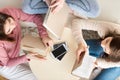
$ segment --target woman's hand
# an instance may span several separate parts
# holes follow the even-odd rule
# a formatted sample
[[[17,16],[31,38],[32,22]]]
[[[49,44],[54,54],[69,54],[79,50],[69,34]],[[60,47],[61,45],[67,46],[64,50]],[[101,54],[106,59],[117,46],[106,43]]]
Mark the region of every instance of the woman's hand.
[[[38,54],[39,53],[28,52],[30,53],[26,54],[26,57],[29,59],[34,59],[41,60],[45,60],[47,59],[43,56]]]
[[[51,48],[53,45],[53,40],[48,36],[44,36],[42,39],[42,41],[46,47],[50,46]]]
[[[116,62],[106,61],[105,59],[101,58],[97,58],[95,62],[94,61],[95,67],[104,68],[109,68],[116,67],[120,67],[119,62],[118,63]]]
[[[86,52],[87,52],[88,48],[85,44],[81,43],[82,44],[79,44],[77,49],[76,52],[77,63],[80,63],[81,60]]]
[[[53,0],[50,5],[50,6],[52,13],[60,12],[58,11],[63,7],[65,0]]]

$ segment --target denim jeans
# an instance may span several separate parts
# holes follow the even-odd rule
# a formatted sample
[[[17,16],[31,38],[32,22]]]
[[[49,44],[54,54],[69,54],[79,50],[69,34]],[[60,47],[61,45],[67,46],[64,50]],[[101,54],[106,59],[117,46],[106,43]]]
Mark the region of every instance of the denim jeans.
[[[119,67],[115,67],[113,68],[103,69],[100,74],[98,74],[94,80],[116,80],[120,75],[120,68]]]
[[[74,0],[76,1],[72,0],[66,0],[66,2],[71,9],[77,13],[83,15],[87,17],[92,17],[90,18],[97,17],[98,16],[100,11],[99,6],[97,2],[97,0]],[[22,9],[25,13],[34,14],[45,14],[47,12],[48,8],[48,7],[44,1],[42,0],[24,0],[23,2]]]

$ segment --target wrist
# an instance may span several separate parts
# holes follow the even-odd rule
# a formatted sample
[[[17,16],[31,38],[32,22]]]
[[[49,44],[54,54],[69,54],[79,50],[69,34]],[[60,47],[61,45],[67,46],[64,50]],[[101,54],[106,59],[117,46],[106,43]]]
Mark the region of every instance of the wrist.
[[[41,36],[41,40],[48,38],[50,37],[47,35],[46,35],[42,37]]]
[[[78,46],[83,46],[87,47],[87,45],[83,43],[79,43]]]
[[[26,58],[29,59],[30,59],[29,54],[26,54]]]
[[[48,37],[48,34],[43,34],[45,35],[41,35],[40,38],[42,39]]]

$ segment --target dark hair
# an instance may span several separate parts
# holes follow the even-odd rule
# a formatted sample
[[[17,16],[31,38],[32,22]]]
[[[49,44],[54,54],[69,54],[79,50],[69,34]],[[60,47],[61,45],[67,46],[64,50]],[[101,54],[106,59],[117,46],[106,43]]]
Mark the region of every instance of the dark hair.
[[[110,33],[104,38],[109,37],[113,37],[113,38],[110,43],[110,47],[111,53],[109,54],[104,53],[106,54],[104,54],[103,58],[108,61],[116,62],[120,61],[120,35],[118,34],[114,34],[116,33],[112,34]]]
[[[4,25],[6,20],[10,17],[12,18],[13,17],[7,14],[3,14],[5,13],[0,12],[0,40],[10,41],[14,41],[14,38],[10,37],[9,36],[5,34]]]

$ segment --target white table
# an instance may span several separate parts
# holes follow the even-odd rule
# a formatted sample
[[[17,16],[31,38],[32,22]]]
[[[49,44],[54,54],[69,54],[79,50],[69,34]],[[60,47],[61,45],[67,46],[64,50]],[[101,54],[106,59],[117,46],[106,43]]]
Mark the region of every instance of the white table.
[[[30,62],[30,66],[33,72],[38,79],[39,80],[79,80],[79,78],[75,76],[74,77],[71,73],[76,57],[75,58],[75,53],[77,46],[77,44],[72,35],[71,30],[72,29],[66,28],[65,28],[62,36],[61,41],[66,41],[68,45],[69,49],[68,53],[66,54],[62,60],[63,61],[58,61],[51,57],[51,55],[49,54],[45,57],[48,59],[44,61],[32,60]],[[58,42],[58,40],[54,40],[57,42]]]

